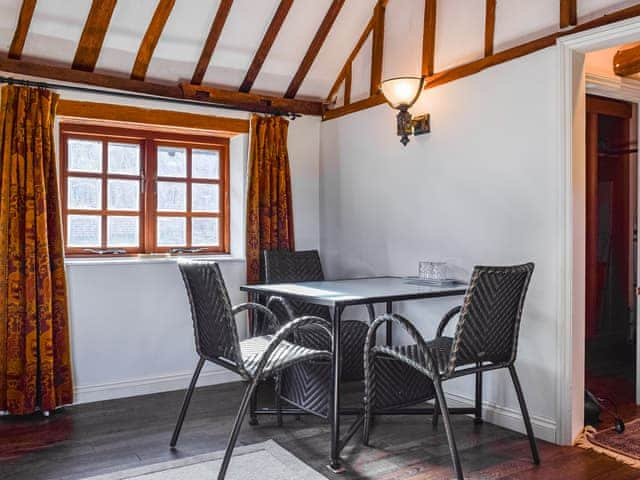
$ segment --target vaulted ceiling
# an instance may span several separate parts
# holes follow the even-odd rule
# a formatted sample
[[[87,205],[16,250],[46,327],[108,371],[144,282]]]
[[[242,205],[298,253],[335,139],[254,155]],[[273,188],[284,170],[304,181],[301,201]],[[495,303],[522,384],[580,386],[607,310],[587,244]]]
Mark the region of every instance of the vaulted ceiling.
[[[638,1],[610,0],[260,0],[0,0],[0,70],[158,95],[194,98],[249,108],[262,105],[262,111],[277,110],[321,114],[327,101],[337,106],[372,98],[376,79],[402,74],[440,74],[450,69],[489,58],[529,41],[567,30],[621,9],[640,5]],[[349,76],[348,103],[344,100],[348,64]],[[375,16],[376,6],[384,15]],[[431,63],[425,72],[426,57]]]

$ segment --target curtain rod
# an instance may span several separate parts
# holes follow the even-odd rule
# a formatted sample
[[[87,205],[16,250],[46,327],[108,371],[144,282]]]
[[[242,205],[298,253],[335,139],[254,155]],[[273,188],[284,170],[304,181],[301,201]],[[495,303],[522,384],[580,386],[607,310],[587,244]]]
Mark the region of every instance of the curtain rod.
[[[16,85],[42,88],[74,91],[97,94],[117,96],[119,97],[140,99],[153,100],[176,104],[200,106],[255,113],[264,113],[258,111],[230,105],[194,100],[165,97],[154,95],[148,95],[122,91],[87,87],[19,79],[10,77],[0,76],[0,83],[6,83],[10,85]],[[290,112],[274,112],[273,116],[286,116],[293,120],[302,116],[301,114]]]

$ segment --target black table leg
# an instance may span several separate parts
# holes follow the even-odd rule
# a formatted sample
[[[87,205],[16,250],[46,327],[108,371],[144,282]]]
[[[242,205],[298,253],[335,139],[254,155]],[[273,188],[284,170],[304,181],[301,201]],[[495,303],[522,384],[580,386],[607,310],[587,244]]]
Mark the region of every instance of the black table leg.
[[[249,402],[249,425],[254,426],[259,424],[256,412],[257,408],[257,394],[258,388],[255,388],[252,393]],[[256,336],[256,332],[261,328],[258,324],[260,320],[255,311],[249,311],[249,336],[251,337]],[[258,295],[253,293],[248,293],[248,301],[252,303],[260,303],[260,299]]]
[[[392,323],[387,321],[386,326],[386,344],[387,346],[391,346],[393,341],[392,336]],[[389,314],[393,313],[392,306],[392,302],[388,301],[387,303],[386,301],[386,313]]]
[[[336,473],[343,473],[344,469],[341,464],[340,459],[340,391],[341,365],[341,319],[342,307],[335,305],[332,323],[332,372],[333,376],[331,386],[331,401],[330,410],[331,432],[331,449],[329,469]]]

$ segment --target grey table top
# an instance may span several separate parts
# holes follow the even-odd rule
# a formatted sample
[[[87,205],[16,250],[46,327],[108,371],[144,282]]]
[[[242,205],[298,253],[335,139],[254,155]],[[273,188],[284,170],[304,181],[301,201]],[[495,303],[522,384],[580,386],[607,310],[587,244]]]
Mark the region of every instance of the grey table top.
[[[429,286],[416,283],[401,277],[384,276],[386,277],[377,277],[292,283],[249,285],[242,286],[241,290],[246,292],[271,296],[275,295],[302,300],[306,302],[333,307],[394,301],[411,300],[462,295],[466,292],[467,285],[463,283],[457,283],[445,286]]]

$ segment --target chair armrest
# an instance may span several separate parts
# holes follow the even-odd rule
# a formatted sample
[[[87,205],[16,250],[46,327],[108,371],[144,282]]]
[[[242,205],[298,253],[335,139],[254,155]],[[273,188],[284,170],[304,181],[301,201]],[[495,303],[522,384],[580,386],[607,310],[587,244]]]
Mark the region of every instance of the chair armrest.
[[[279,304],[284,310],[287,317],[285,324],[290,322],[295,319],[295,313],[290,303],[286,298],[279,296],[271,296],[267,302],[267,308],[273,310],[272,304]],[[278,325],[282,326],[282,322]]]
[[[232,307],[232,313],[234,316],[244,311],[251,310],[256,310],[261,313],[263,313],[273,327],[275,332],[279,330],[280,325],[276,317],[270,309],[262,305],[257,303],[248,302],[241,304]]]
[[[368,310],[369,319],[369,323],[372,324],[375,320],[376,319],[375,312],[373,305],[374,304],[366,304],[367,312]]]
[[[462,307],[460,305],[449,310],[443,317],[437,329],[436,337],[441,337],[446,327],[451,320],[454,316],[460,313]]]
[[[295,329],[312,324],[319,326],[329,335],[330,339],[333,338],[328,321],[322,318],[313,316],[302,316],[288,323],[277,331],[265,350],[256,368],[255,373],[256,376],[260,376],[268,360],[280,343],[288,338]]]
[[[376,319],[369,329],[366,340],[364,353],[365,361],[365,366],[370,364],[370,360],[371,352],[375,346],[376,338],[376,332],[381,325],[390,322],[395,323],[401,326],[409,335],[416,344],[421,353],[424,355],[427,361],[427,368],[432,372],[437,373],[434,367],[437,364],[433,358],[430,350],[427,346],[423,337],[411,322],[407,319],[397,314],[383,314]]]

